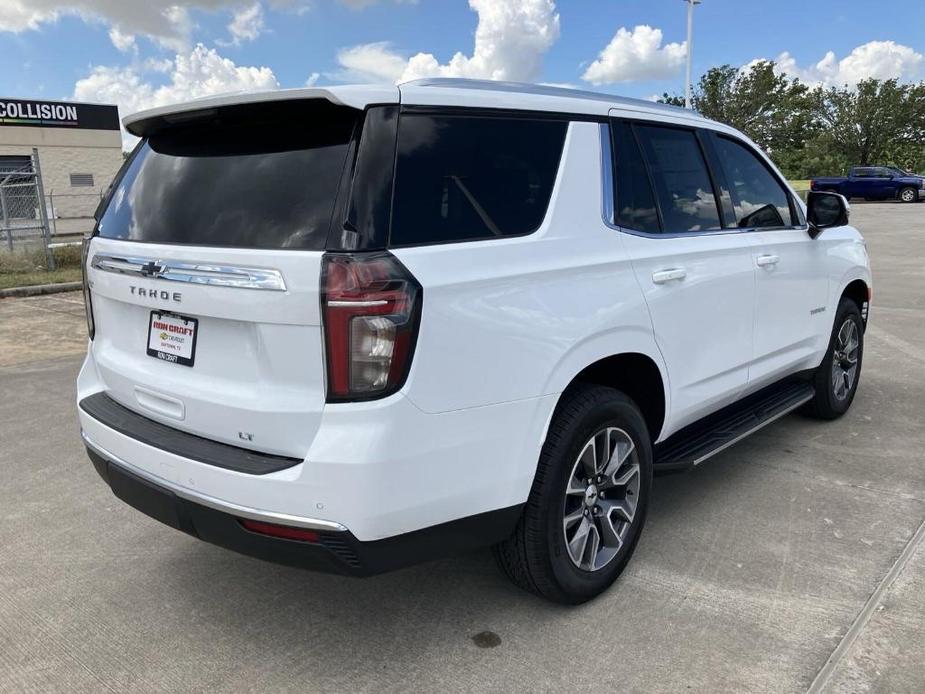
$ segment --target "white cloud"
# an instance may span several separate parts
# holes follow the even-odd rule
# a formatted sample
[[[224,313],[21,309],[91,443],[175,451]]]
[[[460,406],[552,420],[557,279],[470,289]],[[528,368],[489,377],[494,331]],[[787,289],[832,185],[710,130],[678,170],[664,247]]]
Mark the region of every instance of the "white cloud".
[[[118,104],[121,117],[140,110],[214,94],[237,91],[251,91],[278,88],[279,84],[272,70],[266,67],[240,66],[199,43],[191,52],[176,55],[172,65],[172,73],[168,82],[157,85],[150,80],[151,72],[162,73],[164,65],[156,62],[137,66],[120,67],[110,66],[95,66],[90,74],[76,83],[73,96],[75,100]],[[124,134],[124,142],[130,145],[134,138]]]
[[[189,50],[194,25],[190,17],[190,10],[233,11],[238,18],[243,0],[0,0],[0,31],[19,32],[38,29],[42,24],[52,22],[65,15],[79,16],[87,21],[103,21],[116,28],[124,35],[136,34],[147,36],[167,47],[178,52]],[[270,0],[271,5],[280,9],[302,13],[312,4],[307,0]],[[359,8],[378,0],[340,0],[343,4]],[[242,27],[245,33],[240,40],[250,40],[246,23]],[[250,4],[246,10],[253,9]]]
[[[891,41],[873,41],[857,47],[846,56],[839,60],[833,51],[828,51],[822,59],[813,65],[802,67],[798,65],[795,58],[788,52],[781,53],[775,61],[777,71],[799,79],[809,85],[840,86],[847,85],[852,86],[865,78],[913,80],[921,76],[925,57],[911,48]]]
[[[264,28],[264,22],[263,9],[259,2],[255,2],[251,5],[242,7],[234,12],[232,20],[227,27],[232,38],[230,42],[218,42],[223,45],[239,45],[244,42],[255,40],[262,32]]]
[[[339,53],[338,60],[345,71],[335,76],[342,79],[358,78],[373,81],[403,81],[432,76],[481,78],[500,80],[533,81],[539,77],[543,56],[559,37],[560,23],[553,0],[469,0],[470,8],[478,14],[478,23],[471,57],[459,51],[444,65],[431,53],[419,53],[407,59],[395,51],[385,42],[366,44],[346,49]]]
[[[364,44],[340,50],[337,56],[338,63],[344,70],[333,76],[344,81],[385,82],[393,82],[399,80],[407,65],[407,60],[392,50],[388,42],[377,42],[379,43]]]
[[[623,27],[619,29],[610,42],[600,53],[597,59],[590,64],[582,76],[584,80],[596,85],[645,80],[663,79],[678,76],[686,56],[686,42],[662,45],[663,35],[661,30],[647,25],[638,25],[631,32]]]
[[[58,12],[52,7],[42,7],[32,0],[21,0],[4,0],[0,5],[0,30],[16,32],[38,29],[41,24],[54,21],[58,18]]]
[[[346,5],[352,9],[363,9],[376,3],[380,0],[340,0],[342,4]],[[397,4],[417,4],[419,0],[392,0]]]
[[[123,36],[134,34],[146,35],[168,47],[178,49],[189,44],[192,27],[188,9],[192,7],[210,10],[216,10],[240,4],[240,0],[195,0],[180,6],[176,0],[3,0],[0,4],[0,31],[18,32],[39,28],[41,24],[54,21],[64,15],[76,15],[88,21],[103,21],[109,24]]]
[[[116,27],[112,27],[109,32],[109,37],[114,46],[121,52],[137,51],[136,39],[134,35],[129,33],[124,33]]]
[[[318,72],[312,72],[306,81],[304,85],[306,87],[314,87],[322,75]]]

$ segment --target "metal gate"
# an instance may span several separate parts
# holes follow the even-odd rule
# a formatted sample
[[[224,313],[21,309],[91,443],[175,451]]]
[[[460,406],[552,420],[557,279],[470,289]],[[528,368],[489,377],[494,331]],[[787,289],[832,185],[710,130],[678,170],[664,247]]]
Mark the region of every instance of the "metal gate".
[[[41,172],[37,149],[33,148],[31,156],[0,156],[0,248],[11,252],[18,248],[34,247],[40,244],[44,248],[49,270],[54,270],[54,259],[49,247],[51,232],[42,183]]]

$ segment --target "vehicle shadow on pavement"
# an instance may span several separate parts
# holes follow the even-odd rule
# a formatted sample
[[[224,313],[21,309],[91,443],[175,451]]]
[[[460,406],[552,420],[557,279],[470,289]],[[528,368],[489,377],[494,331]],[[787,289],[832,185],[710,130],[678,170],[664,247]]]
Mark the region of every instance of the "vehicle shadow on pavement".
[[[350,658],[368,663],[388,656],[390,663],[407,658],[409,667],[418,662],[420,652],[463,642],[486,630],[499,634],[502,648],[513,637],[510,626],[524,622],[539,631],[601,611],[602,604],[631,600],[632,584],[644,579],[646,559],[683,545],[697,545],[683,539],[697,508],[707,504],[715,507],[723,496],[747,487],[759,470],[731,452],[717,457],[711,473],[674,475],[656,478],[648,523],[635,558],[613,588],[597,600],[574,609],[552,604],[512,586],[496,566],[488,549],[363,579],[315,573],[254,560],[191,539],[172,543],[175,550],[157,560],[156,573],[170,581],[171,608],[179,619],[196,618],[198,629],[214,630],[253,649],[264,643],[264,656],[273,657],[274,644],[285,643],[289,652],[324,661],[350,653]]]

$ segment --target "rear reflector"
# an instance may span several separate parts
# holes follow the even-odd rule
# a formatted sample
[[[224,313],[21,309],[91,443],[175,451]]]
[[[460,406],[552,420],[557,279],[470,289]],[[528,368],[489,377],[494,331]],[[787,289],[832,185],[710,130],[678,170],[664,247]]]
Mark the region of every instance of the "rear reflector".
[[[239,519],[242,526],[249,531],[264,535],[292,540],[315,543],[319,541],[319,534],[315,531],[301,528],[245,519]]]

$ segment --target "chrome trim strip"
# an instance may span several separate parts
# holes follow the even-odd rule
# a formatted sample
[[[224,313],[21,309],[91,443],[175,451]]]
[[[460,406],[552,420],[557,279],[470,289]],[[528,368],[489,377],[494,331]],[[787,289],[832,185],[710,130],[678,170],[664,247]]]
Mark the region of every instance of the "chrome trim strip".
[[[284,524],[314,530],[346,532],[348,528],[336,522],[262,510],[244,506],[222,500],[200,492],[195,492],[147,472],[119,458],[92,440],[85,431],[81,429],[81,437],[86,445],[108,461],[121,467],[128,472],[154,484],[169,490],[178,496],[192,502],[226,513],[253,520]]]
[[[601,123],[599,128],[600,137],[602,183],[602,218],[607,226],[614,229],[620,229],[615,225],[614,192],[614,182],[613,173],[614,167],[610,129],[609,123]]]
[[[102,271],[139,276],[146,278],[206,285],[275,291],[285,291],[286,287],[282,274],[277,270],[214,264],[192,263],[169,260],[162,260],[140,257],[95,254],[91,262],[91,267]]]
[[[801,406],[813,398],[815,394],[811,393],[786,409],[780,412],[717,448],[694,460],[692,465],[696,466],[731,446],[750,435],[770,424]]]
[[[350,300],[333,300],[325,302],[328,307],[373,307],[385,305],[389,302],[385,300],[358,300],[354,301]]]

